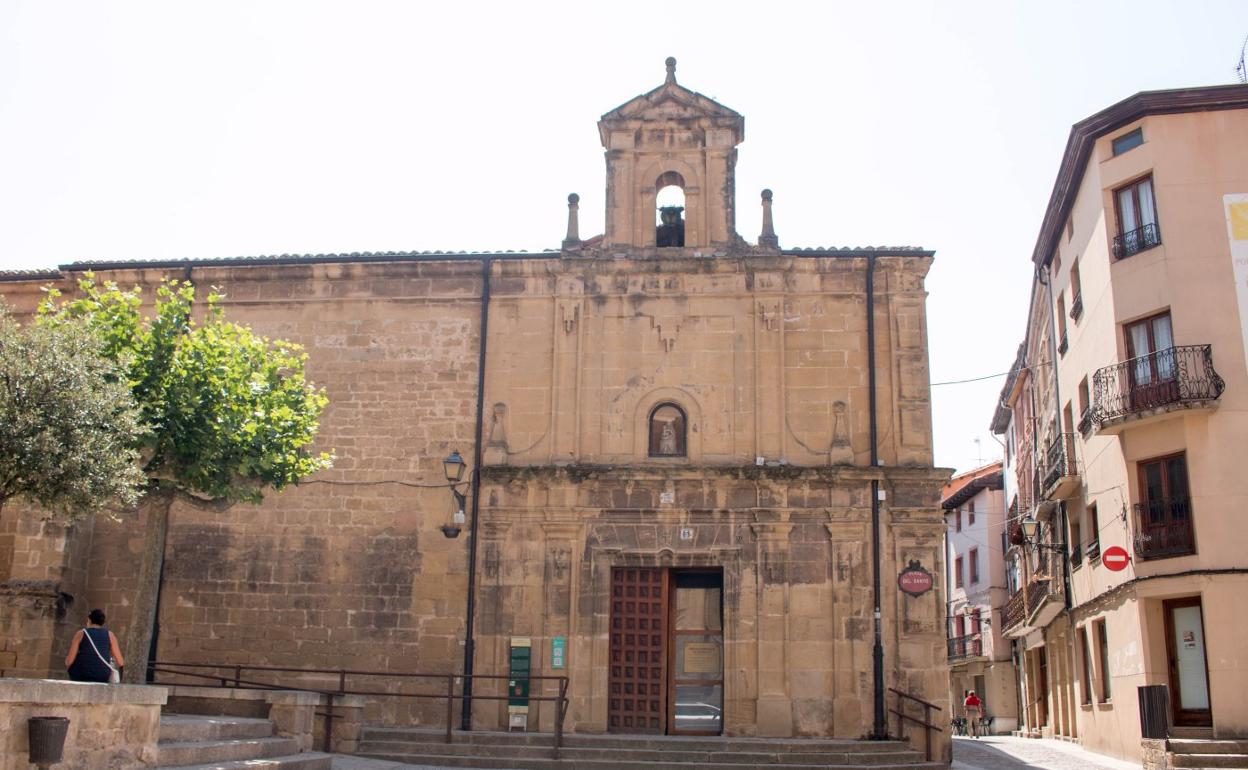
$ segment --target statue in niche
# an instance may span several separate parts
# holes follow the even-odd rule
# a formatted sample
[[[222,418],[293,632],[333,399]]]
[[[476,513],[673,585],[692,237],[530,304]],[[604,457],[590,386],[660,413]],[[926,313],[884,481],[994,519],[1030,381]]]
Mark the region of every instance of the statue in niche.
[[[838,401],[833,404],[834,417],[833,438],[829,454],[831,464],[853,464],[853,453],[850,436],[846,402]]]
[[[684,412],[677,406],[671,403],[658,405],[651,413],[649,423],[649,455],[653,457],[686,457],[686,420]]]
[[[507,408],[504,402],[498,402],[493,405],[489,434],[483,458],[484,463],[490,465],[499,465],[506,464],[509,452],[507,440],[505,433],[505,423]]]
[[[674,455],[677,451],[675,431],[671,422],[665,422],[662,427],[659,450],[660,454],[669,455]]]

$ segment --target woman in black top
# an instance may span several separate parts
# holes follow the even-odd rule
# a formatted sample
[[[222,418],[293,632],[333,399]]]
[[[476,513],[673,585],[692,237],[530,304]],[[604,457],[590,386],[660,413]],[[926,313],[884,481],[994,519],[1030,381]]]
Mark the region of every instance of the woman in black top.
[[[104,627],[106,619],[104,612],[95,608],[89,614],[87,627],[77,631],[72,640],[66,662],[70,679],[74,681],[87,682],[108,683],[111,673],[110,664],[117,668],[124,667],[124,662],[116,636]],[[83,638],[87,635],[91,637],[89,641]]]

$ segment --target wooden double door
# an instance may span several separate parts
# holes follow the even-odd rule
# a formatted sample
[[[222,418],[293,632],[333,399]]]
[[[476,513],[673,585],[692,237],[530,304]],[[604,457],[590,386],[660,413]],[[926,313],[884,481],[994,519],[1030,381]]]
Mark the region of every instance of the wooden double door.
[[[644,567],[619,567],[612,570],[611,594],[608,726],[610,732],[691,735],[719,735],[723,729],[723,623],[721,570],[684,570]]]

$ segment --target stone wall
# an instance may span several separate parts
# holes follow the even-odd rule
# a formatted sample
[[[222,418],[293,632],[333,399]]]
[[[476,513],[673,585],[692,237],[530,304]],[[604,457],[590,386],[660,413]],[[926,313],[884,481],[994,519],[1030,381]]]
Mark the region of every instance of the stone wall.
[[[166,699],[166,689],[158,687],[90,684],[55,681],[6,678],[0,680],[0,770],[26,770],[30,767],[27,720],[35,716],[52,716],[69,718],[69,726],[62,763],[55,765],[60,770],[95,770],[106,767],[117,770],[133,770],[156,767],[160,710]]]
[[[738,734],[862,736],[870,727],[871,659],[870,480],[882,483],[884,620],[888,684],[942,703],[947,696],[941,589],[913,599],[895,591],[896,573],[912,559],[939,575],[942,526],[937,497],[945,474],[932,468],[923,283],[930,256],[879,257],[875,279],[880,456],[884,468],[870,469],[864,257],[855,255],[784,257],[773,254],[709,259],[533,258],[494,262],[486,391],[485,458],[478,602],[478,673],[503,673],[506,637],[567,635],[573,685],[569,729],[604,730],[600,662],[604,649],[602,581],[616,561],[723,567],[730,606],[728,731]],[[337,453],[335,468],[256,506],[240,505],[221,515],[176,505],[172,512],[160,614],[159,659],[177,662],[447,672],[462,666],[468,539],[447,540],[439,529],[452,512],[440,461],[453,449],[471,459],[479,344],[480,262],[464,261],[194,267],[192,281],[224,290],[227,318],[307,346],[309,379],[326,387],[330,400],[319,443]],[[142,525],[142,510],[75,530],[67,540],[40,538],[59,585],[73,587],[73,614],[100,605],[124,639]],[[648,458],[644,423],[650,406],[674,400],[689,414],[688,454],[682,458]],[[441,725],[446,717],[436,701],[389,700],[368,705],[365,721]],[[162,272],[112,270],[101,278],[152,286]],[[0,538],[33,526],[6,510],[0,520]],[[482,726],[501,725],[502,709],[484,704],[475,713]],[[333,677],[323,673],[302,682],[318,686]],[[539,713],[533,721],[549,729],[552,715]],[[695,531],[691,542],[676,537],[686,525]]]

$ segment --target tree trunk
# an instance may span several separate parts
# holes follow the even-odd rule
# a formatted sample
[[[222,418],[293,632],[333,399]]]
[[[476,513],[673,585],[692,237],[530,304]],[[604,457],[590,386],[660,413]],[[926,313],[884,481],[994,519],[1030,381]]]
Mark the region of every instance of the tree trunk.
[[[157,617],[158,604],[171,507],[174,499],[173,492],[156,488],[149,493],[141,508],[144,514],[143,543],[138,575],[134,589],[130,623],[125,638],[121,642],[126,665],[124,682],[134,684],[145,683],[150,650]]]

